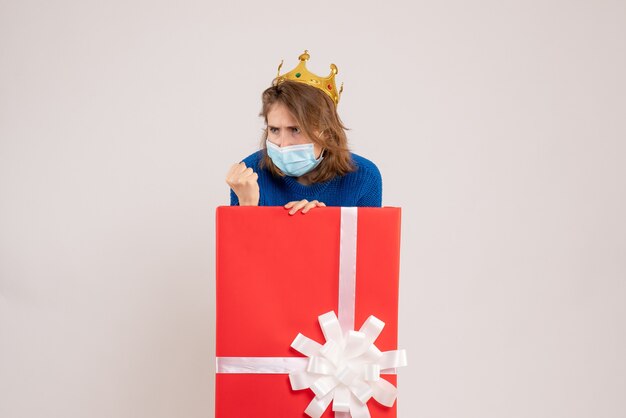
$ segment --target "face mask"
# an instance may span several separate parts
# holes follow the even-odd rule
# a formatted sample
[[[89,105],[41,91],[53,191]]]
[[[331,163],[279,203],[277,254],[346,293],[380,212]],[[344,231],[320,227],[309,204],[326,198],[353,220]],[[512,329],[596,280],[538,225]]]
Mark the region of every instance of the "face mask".
[[[323,158],[323,151],[318,160],[315,157],[313,143],[296,145],[283,147],[279,147],[266,139],[267,152],[273,163],[284,173],[289,176],[298,177],[307,173],[316,168]]]

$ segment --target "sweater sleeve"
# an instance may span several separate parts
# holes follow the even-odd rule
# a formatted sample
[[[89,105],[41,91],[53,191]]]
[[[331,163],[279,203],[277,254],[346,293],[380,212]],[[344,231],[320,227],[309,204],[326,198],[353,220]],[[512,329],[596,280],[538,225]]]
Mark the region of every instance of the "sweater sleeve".
[[[239,205],[239,201],[237,196],[233,190],[231,188],[230,190],[230,206],[237,206]]]
[[[382,177],[378,168],[373,165],[371,170],[370,170],[362,188],[361,195],[357,202],[357,207],[382,207]]]

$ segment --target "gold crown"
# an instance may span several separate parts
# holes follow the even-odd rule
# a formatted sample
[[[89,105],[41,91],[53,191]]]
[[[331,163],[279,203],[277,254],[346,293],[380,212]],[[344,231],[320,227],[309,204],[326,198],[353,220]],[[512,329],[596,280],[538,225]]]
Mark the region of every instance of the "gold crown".
[[[280,75],[280,71],[284,60],[281,60],[281,64],[278,66],[277,76],[274,80],[274,86],[285,80],[291,80],[301,82],[313,86],[325,92],[334,102],[337,106],[341,94],[343,90],[343,82],[339,91],[337,92],[335,81],[335,76],[338,72],[337,66],[334,64],[330,64],[331,72],[327,78],[317,76],[306,69],[306,62],[310,57],[307,49],[299,57],[300,62],[294,69],[287,73]]]

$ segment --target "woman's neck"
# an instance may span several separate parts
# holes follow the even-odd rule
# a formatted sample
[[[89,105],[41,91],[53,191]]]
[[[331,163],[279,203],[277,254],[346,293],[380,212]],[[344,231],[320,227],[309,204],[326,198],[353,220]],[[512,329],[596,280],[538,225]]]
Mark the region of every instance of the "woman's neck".
[[[307,174],[301,176],[296,179],[298,182],[299,183],[303,185],[309,185],[313,182],[310,181],[310,176]]]

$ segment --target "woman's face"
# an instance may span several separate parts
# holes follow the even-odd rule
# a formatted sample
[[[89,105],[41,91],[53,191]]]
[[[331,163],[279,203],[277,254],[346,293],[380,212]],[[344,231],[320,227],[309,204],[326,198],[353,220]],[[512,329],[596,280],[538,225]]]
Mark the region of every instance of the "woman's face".
[[[313,143],[300,128],[295,118],[293,117],[284,104],[277,102],[270,107],[267,117],[268,140],[276,145],[283,147],[293,145]],[[314,149],[315,157],[319,158],[322,150],[320,146],[314,143]],[[315,135],[319,134],[316,130]]]

